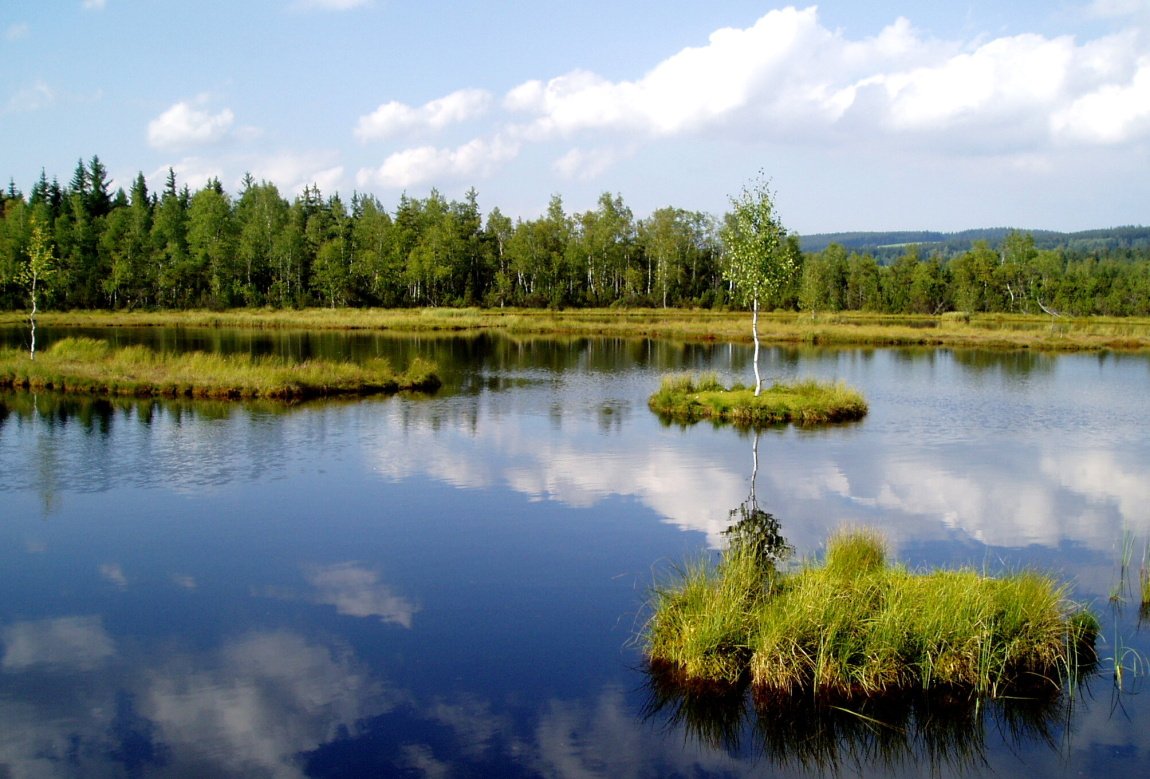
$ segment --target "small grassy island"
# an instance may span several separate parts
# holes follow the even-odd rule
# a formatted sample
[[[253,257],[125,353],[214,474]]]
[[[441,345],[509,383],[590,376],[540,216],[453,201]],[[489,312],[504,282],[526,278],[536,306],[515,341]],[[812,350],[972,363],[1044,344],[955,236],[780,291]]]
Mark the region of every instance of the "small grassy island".
[[[755,396],[753,388],[736,385],[729,388],[722,385],[714,373],[700,376],[680,375],[664,377],[659,390],[650,397],[648,403],[652,411],[664,417],[684,422],[692,422],[704,419],[747,425],[793,422],[799,424],[818,424],[853,421],[863,418],[868,411],[867,403],[860,393],[842,383],[827,383],[811,380],[792,383],[776,383]]]
[[[749,682],[760,701],[806,693],[829,699],[863,699],[904,692],[934,690],[994,697],[1035,689],[1057,689],[1093,661],[1098,623],[1092,614],[1069,605],[1063,588],[1047,577],[1029,571],[995,579],[970,570],[945,570],[917,573],[887,563],[883,540],[872,531],[843,531],[828,541],[825,563],[783,574],[757,556],[751,548],[733,544],[714,567],[703,563],[686,567],[673,585],[656,589],[644,639],[651,668],[670,673],[683,684],[721,689]]]
[[[272,356],[256,357],[246,354],[218,355],[199,352],[175,354],[159,353],[142,346],[114,348],[105,341],[88,338],[64,338],[31,359],[25,350],[0,349],[0,389],[35,389],[87,394],[231,399],[246,398],[292,400],[343,395],[367,395],[407,390],[432,391],[441,386],[433,365],[417,358],[403,373],[396,372],[385,358],[360,363],[311,360],[296,363]]]

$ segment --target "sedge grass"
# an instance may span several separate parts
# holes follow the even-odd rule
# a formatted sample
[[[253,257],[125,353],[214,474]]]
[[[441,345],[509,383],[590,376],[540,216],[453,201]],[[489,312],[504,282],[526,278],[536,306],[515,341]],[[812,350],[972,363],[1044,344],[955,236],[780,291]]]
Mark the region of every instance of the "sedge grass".
[[[1140,611],[1144,616],[1150,613],[1150,539],[1144,544],[1139,573]]]
[[[293,362],[275,357],[255,357],[245,354],[222,355],[199,352],[176,354],[160,353],[142,346],[114,348],[106,342],[89,338],[64,338],[31,360],[23,350],[0,349],[0,388],[51,390],[80,394],[213,398],[255,398],[289,400],[342,395],[363,395],[411,390],[432,391],[440,385],[433,366],[417,357],[405,371],[397,373],[386,359],[374,359],[361,363],[312,360]]]
[[[749,342],[746,312],[696,309],[577,309],[571,310],[447,308],[415,309],[314,309],[294,310],[256,309],[165,312],[46,312],[37,315],[38,322],[53,327],[188,327],[331,330],[384,330],[397,332],[446,333],[500,331],[516,335],[567,335],[660,338],[673,340]],[[1036,349],[1058,351],[1150,349],[1150,318],[1065,318],[1053,329],[1047,317],[997,314],[890,315],[856,312],[814,315],[794,312],[766,312],[760,314],[760,337],[764,343],[848,346],[910,346],[991,349]],[[21,325],[27,316],[19,312],[0,312],[0,325]]]
[[[862,395],[842,382],[828,383],[811,379],[789,383],[776,383],[755,395],[753,389],[739,385],[728,388],[722,385],[715,374],[705,374],[701,376],[679,375],[664,377],[660,387],[648,400],[650,409],[664,418],[684,422],[692,422],[704,419],[731,422],[738,425],[758,425],[791,422],[803,425],[855,421],[866,415],[868,407]]]
[[[1093,616],[1068,604],[1065,588],[1042,574],[1026,571],[996,579],[967,569],[917,573],[886,563],[882,539],[873,532],[843,532],[829,539],[825,565],[809,563],[786,575],[742,563],[737,549],[724,554],[717,567],[694,567],[678,586],[659,589],[645,639],[650,660],[677,668],[688,683],[717,684],[747,677],[760,699],[782,699],[809,692],[820,698],[842,699],[867,698],[911,691],[964,691],[977,696],[997,697],[1028,688],[1058,688],[1091,657],[1098,624]]]

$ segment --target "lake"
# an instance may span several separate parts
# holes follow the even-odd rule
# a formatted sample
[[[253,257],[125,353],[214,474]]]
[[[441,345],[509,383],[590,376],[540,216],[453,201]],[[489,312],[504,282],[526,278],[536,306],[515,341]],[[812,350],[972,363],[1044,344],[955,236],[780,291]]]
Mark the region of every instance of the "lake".
[[[669,371],[704,370],[750,381],[750,347],[589,338],[456,337],[146,330],[97,333],[165,348],[360,357],[385,353],[401,365],[417,353],[438,362],[446,385],[435,395],[296,405],[115,401],[0,394],[0,776],[822,776],[1140,775],[1150,760],[1150,707],[1143,689],[1150,642],[1139,618],[1138,576],[1150,538],[1150,355],[870,349],[767,349],[762,363],[766,377],[843,379],[866,394],[871,414],[861,423],[823,428],[774,427],[756,434],[727,427],[665,425],[646,408],[646,398]],[[717,554],[733,510],[748,498],[753,471],[757,503],[778,518],[798,560],[818,556],[829,533],[845,525],[874,525],[888,538],[892,558],[913,568],[968,565],[992,573],[1034,568],[1054,574],[1103,621],[1098,670],[1071,693],[1045,702],[897,704],[852,713],[811,708],[757,713],[747,701],[702,699],[667,689],[645,672],[639,641],[649,589],[685,561]],[[64,334],[41,328],[41,347]]]

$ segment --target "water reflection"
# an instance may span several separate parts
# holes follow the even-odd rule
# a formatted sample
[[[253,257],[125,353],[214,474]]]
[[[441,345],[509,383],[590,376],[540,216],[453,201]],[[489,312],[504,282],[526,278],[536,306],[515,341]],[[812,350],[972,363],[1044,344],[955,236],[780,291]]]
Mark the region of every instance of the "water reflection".
[[[723,532],[733,549],[739,547],[750,552],[763,570],[771,570],[793,553],[793,549],[782,535],[780,522],[771,514],[759,507],[756,487],[759,464],[758,451],[760,432],[756,430],[753,437],[750,489],[748,497],[728,514],[733,523]]]
[[[5,654],[0,677],[9,693],[0,698],[0,764],[14,776],[51,775],[108,775],[108,764],[121,764],[129,774],[271,776],[303,775],[295,756],[302,747],[320,744],[347,733],[357,722],[395,706],[396,699],[379,678],[346,648],[317,642],[290,630],[254,631],[233,637],[216,649],[202,653],[154,647],[141,656],[132,647],[117,648],[97,617],[65,617],[4,627]]]
[[[861,775],[923,774],[960,776],[983,773],[989,766],[990,744],[1004,740],[1010,750],[1030,751],[1037,747],[1058,755],[1068,744],[1072,699],[1059,695],[979,701],[970,698],[922,694],[866,701],[848,709],[814,701],[801,694],[785,700],[752,703],[743,690],[707,691],[688,689],[657,668],[648,668],[644,717],[649,724],[676,732],[703,748],[748,756],[753,763],[764,763],[775,771],[808,775],[838,774],[846,770]]]
[[[286,600],[301,600],[335,607],[338,614],[356,617],[374,617],[385,623],[395,624],[411,630],[414,616],[421,607],[411,600],[397,594],[387,585],[380,582],[378,572],[358,562],[349,561],[324,566],[306,565],[302,574],[311,590],[305,593],[299,593],[283,588],[268,588],[262,591],[265,595]]]
[[[945,701],[866,711],[884,727],[846,713],[797,709],[786,715],[702,699],[683,702],[668,691],[647,723],[636,716],[643,702],[633,637],[652,566],[726,544],[728,527],[750,519],[780,537],[807,556],[841,523],[879,525],[907,564],[1034,565],[1071,581],[1084,598],[1104,597],[1113,583],[1114,546],[1125,530],[1149,536],[1144,359],[1068,356],[1016,370],[997,356],[974,368],[946,353],[791,348],[773,352],[769,371],[844,378],[866,393],[873,412],[861,425],[826,431],[663,428],[644,404],[664,370],[713,370],[745,377],[749,349],[600,339],[415,339],[400,346],[369,337],[323,348],[430,350],[449,360],[456,388],[424,402],[399,399],[295,407],[0,395],[0,775],[322,775],[422,773],[571,776],[734,775],[819,773],[827,766],[876,774],[975,773],[980,760],[996,771],[1059,775],[1141,768],[1150,753],[1143,700],[1131,694],[1112,718],[1106,678],[1099,676],[1099,701],[1084,703],[1064,726],[1064,709],[951,711]],[[1122,652],[1114,638],[1103,656]]]

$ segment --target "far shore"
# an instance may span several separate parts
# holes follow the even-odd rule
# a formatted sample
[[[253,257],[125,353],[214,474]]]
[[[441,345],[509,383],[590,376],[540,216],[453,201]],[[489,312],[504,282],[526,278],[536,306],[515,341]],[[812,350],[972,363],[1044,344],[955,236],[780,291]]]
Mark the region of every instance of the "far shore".
[[[492,331],[519,335],[640,337],[687,341],[752,342],[749,312],[691,309],[573,309],[568,310],[447,308],[403,309],[314,309],[239,309],[223,311],[137,312],[39,312],[36,323],[47,328],[157,327],[388,331],[400,333],[474,333]],[[761,313],[758,332],[763,343],[888,347],[910,346],[985,349],[1030,349],[1050,351],[1150,350],[1150,318],[1080,318],[999,314],[887,315],[852,312],[826,313]],[[0,312],[0,326],[28,325],[27,312]]]

